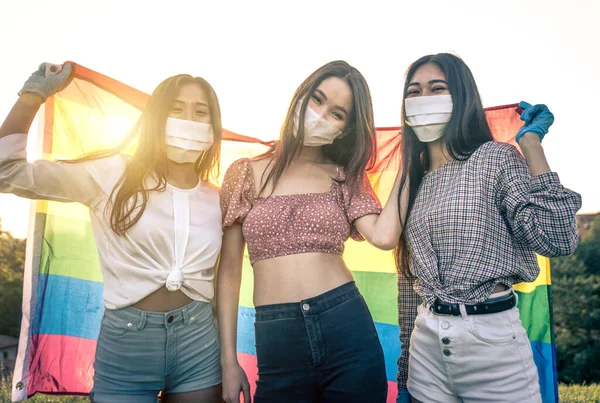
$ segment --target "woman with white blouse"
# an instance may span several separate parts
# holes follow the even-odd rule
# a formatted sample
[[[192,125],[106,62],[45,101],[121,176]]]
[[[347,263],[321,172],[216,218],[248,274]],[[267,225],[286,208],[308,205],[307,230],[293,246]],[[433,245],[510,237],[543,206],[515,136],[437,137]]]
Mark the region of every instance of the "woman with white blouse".
[[[156,88],[128,138],[116,149],[98,152],[73,161],[56,162],[44,160],[28,163],[26,153],[27,133],[40,106],[50,96],[64,89],[72,78],[72,66],[66,63],[59,73],[46,76],[44,63],[26,82],[15,105],[0,128],[0,191],[27,198],[81,203],[89,207],[92,226],[98,249],[104,282],[105,311],[98,340],[95,364],[94,386],[91,397],[94,402],[156,402],[158,392],[163,391],[167,402],[221,402],[220,348],[212,310],[214,267],[220,251],[222,232],[218,189],[208,182],[210,176],[218,170],[221,138],[221,120],[218,100],[212,87],[202,78],[180,75],[168,78]],[[138,146],[132,158],[119,153],[134,137],[138,137]]]

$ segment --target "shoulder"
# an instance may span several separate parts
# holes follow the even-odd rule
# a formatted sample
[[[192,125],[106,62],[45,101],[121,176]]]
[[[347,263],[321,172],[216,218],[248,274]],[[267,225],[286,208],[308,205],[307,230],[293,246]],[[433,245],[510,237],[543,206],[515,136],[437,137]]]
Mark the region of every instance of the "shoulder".
[[[268,177],[274,166],[274,158],[270,156],[268,157],[248,159],[248,181],[251,178],[253,188],[257,186],[261,188],[264,180]]]
[[[131,157],[123,154],[116,154],[107,157],[82,161],[82,166],[106,194],[110,194],[115,186],[123,175],[129,163],[131,163]]]
[[[254,189],[255,184],[254,174],[251,161],[247,158],[241,158],[232,163],[225,173],[221,188],[221,198],[229,198],[240,192],[244,194],[250,193],[251,194]]]
[[[212,193],[214,193],[219,194],[221,189],[219,186],[211,182],[204,182],[204,184],[203,184],[206,190]]]
[[[125,154],[120,153],[113,156],[115,160],[117,160],[122,161],[122,162],[127,164],[127,163],[131,162],[132,158],[132,156]]]
[[[490,157],[499,156],[506,156],[510,155],[519,154],[519,152],[516,147],[511,144],[502,142],[494,141],[489,141],[480,146],[473,155],[479,154]]]
[[[236,181],[246,176],[250,168],[250,160],[247,158],[242,158],[233,162],[227,169],[225,173],[223,184],[229,181]]]
[[[251,160],[248,158],[240,158],[232,163],[231,166],[232,167],[242,168],[247,167],[251,164]]]
[[[473,154],[470,158],[471,161],[477,165],[489,167],[501,167],[507,164],[515,163],[523,158],[518,149],[511,144],[494,141],[489,141],[480,146]]]
[[[109,156],[95,159],[91,159],[83,162],[87,169],[93,169],[97,170],[99,175],[101,175],[104,173],[108,173],[112,174],[116,171],[120,171],[123,172],[132,160],[131,156],[123,154],[117,154]]]
[[[254,173],[258,173],[259,175],[263,175],[267,169],[272,168],[272,163],[273,159],[270,157],[265,158],[255,158],[251,159],[245,158],[247,165],[249,170],[250,168]]]
[[[82,162],[86,169],[95,176],[100,177],[108,177],[112,178],[116,175],[122,175],[129,164],[131,163],[132,159],[130,156],[123,154],[117,154],[101,158],[88,160]]]

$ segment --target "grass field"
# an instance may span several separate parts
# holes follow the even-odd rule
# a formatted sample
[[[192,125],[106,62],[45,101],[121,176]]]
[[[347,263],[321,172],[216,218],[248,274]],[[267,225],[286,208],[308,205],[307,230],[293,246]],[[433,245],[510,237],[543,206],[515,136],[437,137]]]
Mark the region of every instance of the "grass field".
[[[565,385],[561,384],[559,387],[559,393],[560,403],[600,403],[600,384],[584,385]],[[90,402],[86,397],[62,396],[53,396],[37,394],[27,401],[33,403],[75,403]],[[3,378],[0,387],[0,403],[7,403],[11,402],[11,391],[10,380]]]
[[[559,387],[559,397],[561,403],[595,403],[600,402],[600,384],[582,385],[565,385],[561,384]]]

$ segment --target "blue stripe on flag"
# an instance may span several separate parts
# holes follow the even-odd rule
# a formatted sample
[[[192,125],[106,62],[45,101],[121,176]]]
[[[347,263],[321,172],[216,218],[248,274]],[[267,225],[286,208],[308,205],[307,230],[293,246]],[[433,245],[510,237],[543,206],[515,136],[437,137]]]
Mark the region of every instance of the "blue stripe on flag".
[[[558,398],[556,394],[555,376],[554,359],[555,347],[551,344],[542,342],[532,341],[531,345],[533,352],[533,357],[538,370],[542,400],[545,403],[553,403],[558,402]]]
[[[36,310],[32,325],[32,334],[50,334],[71,336],[97,340],[102,317],[104,311],[103,302],[103,283],[50,274],[39,274]]]

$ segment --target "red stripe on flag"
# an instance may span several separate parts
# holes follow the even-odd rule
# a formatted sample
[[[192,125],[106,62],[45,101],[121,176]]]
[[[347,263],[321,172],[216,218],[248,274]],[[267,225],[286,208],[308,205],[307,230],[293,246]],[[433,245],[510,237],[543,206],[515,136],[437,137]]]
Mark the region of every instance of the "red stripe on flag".
[[[50,154],[52,150],[52,141],[54,122],[54,96],[49,96],[44,105],[44,119],[43,144],[43,148],[42,152],[46,154]]]
[[[242,353],[237,353],[238,360],[245,372],[251,387],[251,396],[254,396],[256,389],[256,382],[258,378],[257,367],[257,357],[253,355]]]
[[[30,359],[30,369],[27,389],[30,396],[38,392],[42,393],[65,394],[78,394],[87,395],[92,387],[94,370],[93,365],[96,349],[96,340],[67,336],[43,334],[44,335],[32,335]]]
[[[74,77],[87,81],[104,90],[116,96],[136,108],[142,110],[148,101],[149,95],[112,78],[97,72],[75,63],[69,61],[74,67]]]

